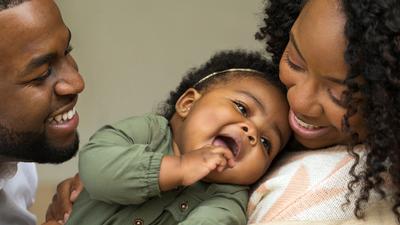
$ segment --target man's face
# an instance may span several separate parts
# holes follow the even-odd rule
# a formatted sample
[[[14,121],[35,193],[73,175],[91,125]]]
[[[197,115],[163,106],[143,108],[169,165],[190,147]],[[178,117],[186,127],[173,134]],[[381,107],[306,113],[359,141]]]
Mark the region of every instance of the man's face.
[[[74,60],[69,53],[71,49],[69,45],[71,34],[63,22],[58,9],[53,0],[31,0],[9,9],[0,12],[0,118],[0,161],[5,160],[45,162],[62,162],[69,159],[76,153],[78,146],[77,126],[79,120],[74,108],[77,101],[78,94],[84,89],[84,83]]]

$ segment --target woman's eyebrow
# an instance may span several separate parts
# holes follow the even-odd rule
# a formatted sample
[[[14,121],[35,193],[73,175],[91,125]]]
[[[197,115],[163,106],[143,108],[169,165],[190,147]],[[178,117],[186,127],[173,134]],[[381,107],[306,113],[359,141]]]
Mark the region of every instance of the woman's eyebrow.
[[[331,76],[327,75],[329,76],[323,76],[323,78],[331,82],[341,85],[345,85],[345,81],[337,78],[334,77],[336,76]]]
[[[306,61],[301,52],[299,49],[299,48],[292,32],[293,31],[290,31],[289,36],[290,41],[293,45],[296,51],[299,55],[301,59],[305,62],[306,62]]]

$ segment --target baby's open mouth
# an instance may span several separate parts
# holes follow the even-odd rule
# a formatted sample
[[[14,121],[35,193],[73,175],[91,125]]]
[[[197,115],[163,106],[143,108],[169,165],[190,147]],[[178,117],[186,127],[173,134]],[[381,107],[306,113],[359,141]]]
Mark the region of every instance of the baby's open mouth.
[[[236,157],[239,155],[239,147],[237,143],[234,138],[227,136],[217,136],[214,141],[212,145],[224,147],[228,148],[233,154],[235,158]]]

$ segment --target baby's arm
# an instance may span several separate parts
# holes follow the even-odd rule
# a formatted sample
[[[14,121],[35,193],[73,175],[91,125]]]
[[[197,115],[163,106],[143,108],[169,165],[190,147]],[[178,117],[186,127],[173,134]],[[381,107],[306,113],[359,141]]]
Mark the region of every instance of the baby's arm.
[[[245,209],[248,201],[248,190],[238,192],[231,194],[225,194],[218,196],[216,196],[199,204],[187,217],[184,221],[178,224],[181,225],[241,225],[245,225],[247,221]]]
[[[215,146],[206,146],[199,149],[191,151],[180,156],[165,156],[162,160],[160,174],[160,187],[161,191],[167,191],[177,187],[178,186],[188,186],[206,177],[210,172],[215,170],[221,172],[225,169],[234,167],[234,157],[231,151],[226,148]]]
[[[160,193],[158,182],[161,160],[163,156],[162,149],[158,149],[152,146],[153,139],[164,139],[160,135],[166,134],[164,126],[160,125],[156,117],[144,118],[131,118],[120,122],[112,126],[105,126],[94,134],[87,145],[82,148],[80,152],[79,165],[79,172],[84,185],[92,199],[103,201],[109,203],[115,203],[124,205],[131,204],[139,204]]]

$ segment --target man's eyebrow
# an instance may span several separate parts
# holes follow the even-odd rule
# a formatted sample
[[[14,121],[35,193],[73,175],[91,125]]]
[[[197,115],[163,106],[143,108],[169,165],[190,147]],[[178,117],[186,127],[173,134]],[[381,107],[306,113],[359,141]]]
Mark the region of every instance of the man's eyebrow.
[[[57,53],[55,52],[51,53],[50,53],[38,56],[33,58],[27,65],[21,74],[28,74],[34,70],[35,69],[44,65],[48,64],[52,61],[57,57]],[[68,49],[70,45],[70,43],[72,36],[71,32],[69,28],[67,28],[68,32],[68,40],[65,49]]]
[[[47,53],[49,54],[41,55],[32,59],[25,68],[21,74],[28,74],[37,68],[50,63],[52,61],[57,57],[57,53]]]
[[[251,93],[247,91],[243,91],[241,90],[238,92],[247,96],[253,100],[260,109],[261,111],[265,113],[266,111],[265,107],[264,106],[259,100],[258,98],[257,98]]]
[[[292,32],[291,30],[289,36],[291,37],[289,38],[291,43],[292,43],[295,49],[303,61],[306,62],[306,61],[298,47],[298,45],[296,41]]]
[[[72,34],[69,28],[67,28],[68,32],[68,38],[67,45],[65,49],[68,49],[69,48],[72,37]]]

